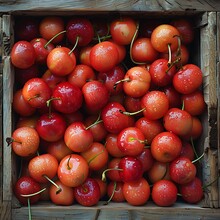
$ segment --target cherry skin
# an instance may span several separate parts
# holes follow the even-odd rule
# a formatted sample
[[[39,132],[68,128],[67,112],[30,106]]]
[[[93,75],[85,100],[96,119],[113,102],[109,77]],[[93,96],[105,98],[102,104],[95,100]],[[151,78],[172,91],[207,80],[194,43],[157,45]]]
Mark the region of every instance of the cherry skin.
[[[118,54],[118,50],[114,43],[107,41],[103,41],[105,42],[101,42],[93,46],[90,52],[90,62],[92,67],[96,70],[102,72],[106,71],[110,71],[113,68],[118,64],[118,59],[119,55]]]
[[[34,48],[30,42],[21,40],[21,41],[16,42],[13,46],[11,52],[11,61],[13,65],[14,66],[21,69],[25,69],[31,67],[35,62],[36,58],[36,54]]]
[[[64,47],[57,47],[50,51],[47,57],[47,66],[50,71],[55,75],[61,76],[65,76],[71,73],[74,69],[76,65],[76,57],[74,53],[68,48],[63,46]]]
[[[39,135],[35,129],[30,127],[22,127],[15,129],[12,134],[12,138],[9,138],[9,143],[12,143],[12,148],[15,153],[16,154],[22,157],[27,157],[35,154],[37,151],[39,147],[40,142],[40,138]],[[6,140],[7,142],[7,139]]]
[[[149,73],[150,73],[152,82],[157,86],[163,87],[166,86],[171,85],[174,74],[175,76],[176,70],[175,66],[173,66],[168,72],[168,65],[167,67],[168,61],[169,60],[163,59],[156,59],[158,60],[154,60],[153,63],[152,62],[150,66]]]
[[[99,81],[95,80],[85,83],[85,84],[82,88],[82,92],[84,99],[85,105],[87,109],[88,112],[96,113],[97,112],[103,108],[108,102],[109,98],[109,92],[105,85]]]
[[[179,157],[177,158],[171,162],[169,171],[171,179],[176,183],[181,184],[186,184],[190,182],[195,178],[197,171],[196,166],[188,159],[190,158],[183,157]]]
[[[29,42],[33,45],[36,55],[36,60],[35,62],[40,65],[45,65],[46,63],[47,57],[49,53],[53,48],[54,50],[54,45],[51,43],[48,44],[48,41],[43,38],[35,38]]]
[[[158,134],[164,131],[164,128],[162,122],[159,120],[150,120],[145,117],[140,117],[142,118],[137,119],[135,123],[135,126],[141,130],[145,137],[145,141],[147,145],[150,145],[154,137]]]
[[[49,189],[49,195],[50,199],[53,203],[57,205],[61,205],[68,206],[73,204],[74,200],[74,189],[71,187],[64,185],[60,180],[56,180],[55,183],[56,184],[60,187],[61,191],[60,193],[57,193],[57,187],[54,185],[52,183]]]
[[[174,75],[173,80],[173,85],[174,87],[179,93],[184,94],[189,94],[197,90],[202,84],[203,79],[203,75],[201,70],[197,65],[191,64],[186,64]]]
[[[186,157],[190,159],[192,162],[194,159],[194,152],[193,147],[191,143],[187,141],[182,141],[182,147],[181,151],[180,156]]]
[[[15,112],[21,116],[27,116],[25,117],[33,115],[36,111],[36,108],[32,107],[24,98],[22,94],[22,89],[20,89],[16,91],[13,96],[13,104],[12,102],[13,109]]]
[[[65,30],[65,26],[63,18],[58,16],[45,16],[40,22],[39,27],[39,31],[41,35],[44,39],[49,40],[53,38],[56,35]],[[64,35],[62,34],[60,34],[60,35],[53,39],[52,43],[54,44],[58,44],[59,43],[64,39]]]
[[[136,206],[144,205],[149,200],[150,196],[150,187],[146,179],[144,178],[142,178],[137,181],[133,182],[127,182],[123,184],[123,194],[125,198],[126,201],[130,204]]]
[[[83,96],[82,92],[79,87],[75,86],[68,82],[60,82],[54,89],[52,95],[52,100],[51,98],[53,108],[57,111],[66,114],[73,113],[77,111],[81,108],[83,100]]]
[[[159,206],[166,207],[171,206],[176,202],[177,198],[177,193],[178,191],[176,186],[172,181],[168,180],[159,180],[158,182],[154,183],[152,190],[152,199],[155,204]]]
[[[32,107],[37,108],[41,108],[46,106],[46,101],[50,98],[51,94],[51,90],[50,88],[44,80],[40,78],[31,78],[33,79],[29,79],[24,85],[22,89],[22,94],[24,98]]]
[[[119,174],[120,171],[117,169],[119,169],[119,165],[121,158],[120,158],[114,157],[116,158],[111,158],[109,162],[108,161],[107,171],[108,169],[107,175],[108,179],[112,181],[121,182],[122,180]]]
[[[30,161],[28,165],[28,170],[31,177],[40,183],[44,183],[48,182],[48,177],[50,180],[54,178],[57,172],[58,164],[58,163],[57,159],[53,156],[49,154],[41,154],[41,155],[33,157]]]
[[[148,170],[147,175],[151,183],[153,184],[162,179],[165,179],[170,180],[169,169],[169,163],[161,162],[155,160],[151,168]]]
[[[92,40],[94,36],[94,30],[92,24],[89,19],[83,18],[71,18],[67,23],[66,27],[67,35],[67,39],[74,45],[76,44],[76,40],[78,37],[78,43],[77,45],[81,46],[85,46],[89,44]]]
[[[26,205],[28,204],[28,197],[29,199],[31,204],[37,203],[40,199],[40,194],[38,194],[34,196],[26,197],[21,196],[24,195],[28,195],[39,192],[41,189],[41,187],[39,183],[32,178],[28,176],[21,176],[16,182],[14,188],[14,192],[16,197],[22,205]]]
[[[145,148],[140,154],[136,156],[139,161],[141,161],[143,168],[143,172],[146,172],[150,170],[153,165],[154,161],[155,161],[153,157],[150,149],[149,148]]]
[[[172,132],[165,131],[160,133],[153,139],[153,140],[151,144],[151,151],[152,155],[157,161],[164,162],[170,162],[177,158],[180,154],[182,146],[182,142],[180,138]]]
[[[117,102],[109,102],[102,110],[101,114],[101,118],[107,131],[114,134],[118,134],[120,131],[129,126],[131,126],[131,116],[128,116],[121,113],[121,112],[125,111],[123,105]],[[133,122],[132,123],[133,125]]]
[[[172,51],[173,51],[177,50],[178,46],[178,36],[180,36],[178,29],[171,25],[167,24],[160,24],[162,25],[158,25],[153,31],[151,35],[151,42],[153,47],[159,52],[167,52],[168,50],[168,46],[169,44]]]
[[[91,131],[85,127],[85,125],[81,122],[74,122],[68,126],[64,134],[64,140],[66,145],[74,152],[83,152],[89,149],[90,146],[93,142],[93,136]]]
[[[144,149],[145,143],[145,139],[144,135],[140,129],[135,127],[128,127],[124,129],[118,134],[117,141],[118,148],[127,156],[136,156],[140,154]]]
[[[131,68],[127,71],[127,72],[124,77],[124,80],[127,79],[124,83],[123,81],[123,91],[128,95],[132,97],[140,97],[146,94],[147,91],[149,90],[150,86],[151,79],[150,74],[147,70],[141,67],[136,66]]]
[[[86,47],[82,47],[80,50],[79,55],[79,60],[81,64],[85,64],[86,65],[91,66],[90,59],[90,55],[91,49],[94,47],[92,46],[84,46]]]
[[[197,177],[196,177],[190,182],[185,184],[181,184],[180,187],[180,192],[184,201],[191,204],[195,204],[201,201],[204,196],[203,188],[201,180]]]
[[[172,132],[177,135],[182,136],[186,135],[187,134],[191,131],[193,123],[192,118],[192,117],[187,111],[177,108],[170,108],[164,116],[163,119],[163,123],[166,130]]]
[[[99,202],[101,194],[100,190],[99,185],[96,181],[95,179],[91,178],[87,178],[83,183],[83,184],[74,188],[74,196],[76,200],[80,205],[85,206],[87,207],[96,205]]]
[[[158,51],[155,50],[151,43],[151,42],[150,38],[139,38],[135,40],[132,46],[131,53],[132,58],[135,62],[140,63],[150,63],[157,59],[158,55],[159,55]]]
[[[135,157],[130,156],[126,156],[122,158],[121,159],[119,163],[119,169],[121,169],[119,172],[119,174],[123,182],[132,182],[137,181],[141,179],[143,174],[143,170],[142,163]]]
[[[117,44],[122,45],[129,45],[131,42],[136,31],[137,27],[135,20],[131,18],[127,17],[123,17],[119,19],[117,18],[110,23],[110,33],[112,37],[112,38]]]
[[[111,198],[111,201],[116,202],[124,202],[125,200],[125,198],[123,192],[123,187],[124,183],[123,182],[119,182],[111,181],[109,184],[108,182],[107,191],[108,198]]]
[[[78,64],[74,69],[68,76],[68,82],[77,86],[81,89],[86,83],[87,82],[91,81],[96,79],[96,76],[94,70],[89,66],[85,64]]]
[[[106,166],[108,161],[108,153],[106,149],[103,144],[102,144],[98,142],[93,142],[90,146],[88,150],[85,151],[80,154],[87,162],[89,165],[90,170],[96,170],[96,171],[100,170]]]
[[[141,105],[144,109],[143,113],[145,117],[152,120],[156,120],[161,118],[165,115],[169,108],[169,102],[167,97],[164,92],[162,92],[157,90],[153,90],[148,92],[142,97],[141,101]]]
[[[141,112],[141,98],[143,97],[137,97],[137,98],[126,95],[125,95],[123,104],[125,108],[128,112],[136,112],[140,111],[139,113],[135,115],[135,118],[138,118],[143,116],[143,112]]]
[[[44,140],[50,142],[58,141],[59,140],[63,137],[66,129],[66,123],[63,117],[58,113],[56,113],[54,112],[50,114],[46,113],[40,116],[36,124],[36,129],[40,137]]]
[[[18,42],[18,40],[23,40],[30,41],[35,38],[39,37],[39,20],[35,17],[32,16],[24,17],[21,16],[16,18],[15,29],[15,38]]]
[[[60,162],[57,171],[57,175],[60,181],[65,185],[71,187],[76,187],[81,185],[86,179],[88,177],[89,169],[88,163],[86,161],[83,157],[77,154],[72,154],[65,156]]]
[[[99,72],[98,75],[98,79],[102,81],[103,81],[104,84],[109,91],[111,95],[114,94],[114,95],[119,94],[122,90],[123,89],[123,85],[122,84],[118,84],[116,88],[114,86],[116,82],[121,80],[123,79],[125,75],[125,71],[123,67],[119,65],[113,67],[113,69],[109,71],[105,72]]]

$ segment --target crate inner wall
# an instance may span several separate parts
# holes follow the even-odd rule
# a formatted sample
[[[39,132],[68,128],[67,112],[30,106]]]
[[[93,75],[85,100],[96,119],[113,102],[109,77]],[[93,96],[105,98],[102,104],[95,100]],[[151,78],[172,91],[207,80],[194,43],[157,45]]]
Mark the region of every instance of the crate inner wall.
[[[147,13],[141,12],[139,13],[129,13],[129,15],[137,18],[146,19],[146,20],[153,17],[158,20],[162,15],[164,20],[169,20],[175,17],[187,16],[193,19],[196,25],[196,38],[200,40],[195,41],[191,49],[193,52],[190,58],[191,61],[201,67],[204,74],[204,80],[203,89],[207,106],[207,110],[203,116],[203,129],[204,127],[202,138],[198,141],[199,149],[199,154],[205,151],[205,155],[201,167],[199,167],[199,175],[202,179],[204,185],[218,177],[218,149],[219,151],[217,132],[217,90],[216,79],[217,75],[216,68],[216,51],[217,43],[215,34],[217,25],[216,12],[202,13],[188,13],[190,14],[181,13],[175,14],[175,12],[167,14],[161,15],[161,13]],[[21,219],[25,216],[27,216],[27,208],[19,206],[17,199],[13,196],[12,188],[18,176],[18,167],[19,163],[10,148],[6,147],[5,138],[9,136],[14,128],[14,126],[16,119],[12,113],[11,102],[12,104],[13,89],[16,85],[13,74],[14,72],[13,68],[10,63],[10,55],[8,51],[4,51],[3,80],[3,118],[5,119],[3,122],[3,166],[2,202],[7,201],[11,202],[13,219]],[[196,208],[206,207],[219,208],[219,201],[218,180],[209,187],[204,199],[200,204],[195,206]],[[28,13],[22,14],[6,15],[3,19],[5,22],[3,29],[10,41],[9,47],[11,47],[14,41],[14,25],[17,17],[34,15],[35,17],[37,13],[26,12]],[[97,207],[89,209],[86,213],[89,215],[96,215],[102,210],[107,210],[106,213],[112,208],[117,210],[117,208],[127,210],[136,210],[141,213],[141,209],[124,204],[120,206],[111,205],[111,203],[106,207],[101,204]],[[55,208],[53,204],[39,204],[32,208],[34,214],[36,211],[37,219],[42,219],[50,216],[51,211]],[[56,214],[61,213],[63,220],[65,209],[68,214],[74,212],[74,205],[71,209],[66,207],[58,208]],[[185,208],[193,209],[194,207],[179,203],[176,208],[185,210]],[[107,12],[96,13],[92,12],[89,16],[93,17],[96,16],[100,17],[104,16]],[[76,206],[77,213],[83,212],[84,208]],[[169,212],[169,209],[165,210],[157,206],[157,210],[163,210],[164,213]],[[118,13],[108,12],[108,15],[113,17]],[[155,205],[149,205],[149,210],[155,209]],[[143,212],[147,212],[148,208],[147,204],[144,208]],[[41,217],[38,216],[41,208],[43,212]],[[70,12],[65,14],[65,16],[73,16]],[[83,12],[78,12],[77,15],[83,16]],[[120,14],[128,15],[128,12],[124,12]],[[65,13],[59,12],[60,16]],[[37,15],[37,17],[41,17],[43,14],[41,15]],[[5,158],[9,158],[6,162]]]

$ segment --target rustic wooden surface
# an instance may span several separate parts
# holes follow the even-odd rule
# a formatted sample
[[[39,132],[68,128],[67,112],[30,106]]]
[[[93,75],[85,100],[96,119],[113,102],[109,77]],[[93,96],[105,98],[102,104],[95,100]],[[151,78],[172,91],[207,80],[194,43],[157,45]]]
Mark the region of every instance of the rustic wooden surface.
[[[149,202],[143,207],[137,207],[131,206],[125,203],[113,203],[113,202],[108,205],[102,205],[102,201],[98,206],[90,207],[83,207],[79,205],[74,205],[66,207],[53,205],[49,204],[33,205],[32,208],[32,216],[34,220],[47,220],[48,218],[51,220],[79,220],[83,219],[90,220],[130,220],[170,220],[184,219],[191,220],[199,219],[210,220],[216,220],[220,218],[220,209],[207,209],[199,208],[198,206],[186,205],[176,203],[173,207],[158,207],[153,204]],[[13,220],[21,220],[28,219],[28,211],[27,206],[19,209],[13,209]]]
[[[98,11],[118,11],[116,10],[125,11],[146,11],[150,12],[155,11],[208,11],[218,11],[220,8],[220,2],[217,0],[181,0],[128,0],[75,0],[56,1],[52,0],[9,0],[0,0],[0,12],[11,12],[20,11],[20,12],[28,10],[35,11],[64,11],[66,12],[74,10],[87,11],[95,10]]]

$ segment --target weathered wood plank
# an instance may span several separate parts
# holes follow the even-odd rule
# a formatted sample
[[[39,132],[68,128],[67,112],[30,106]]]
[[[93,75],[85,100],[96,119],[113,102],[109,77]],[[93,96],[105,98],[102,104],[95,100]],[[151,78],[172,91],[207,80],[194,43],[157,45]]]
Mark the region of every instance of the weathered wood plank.
[[[131,206],[125,203],[115,203],[111,202],[109,205],[105,206],[100,202],[98,206],[90,207],[83,207],[79,205],[75,204],[71,206],[66,207],[53,205],[45,203],[32,206],[32,215],[33,219],[38,220],[43,220],[49,218],[52,220],[68,220],[72,219],[77,220],[85,219],[90,220],[94,219],[99,220],[105,219],[106,220],[115,220],[119,219],[124,220],[131,219],[140,220],[138,219],[147,220],[153,220],[172,219],[170,220],[178,219],[183,220],[187,219],[191,220],[198,219],[204,219],[211,220],[218,219],[220,215],[220,209],[204,209],[197,206],[189,205],[185,205],[177,203],[172,207],[161,207],[155,206],[152,202],[148,202],[143,209],[143,206],[139,207]],[[28,218],[28,207],[23,207],[19,209],[12,209],[12,214],[13,220],[22,220]]]
[[[11,201],[3,201],[2,206],[0,208],[0,219],[3,220],[3,219],[6,220],[10,220],[12,219],[11,214],[12,213],[11,210]]]
[[[112,0],[76,0],[72,1],[68,0],[64,1],[42,0],[20,0],[16,1],[0,1],[0,12],[9,12],[18,11],[33,10],[37,11],[42,10],[64,11],[81,10],[85,10],[92,11],[90,10],[105,11],[113,11],[117,10],[124,11],[181,11],[189,10],[196,11],[217,11],[220,7],[220,2],[216,0],[207,1],[207,0],[203,1],[195,0],[184,0],[186,1],[178,0],[165,0],[167,1],[161,0],[122,0],[118,1]]]
[[[216,62],[216,50],[217,46],[216,39],[216,13],[210,12],[207,17],[208,21],[206,25],[201,29],[201,41],[200,46],[202,51],[200,55],[201,61],[201,67],[203,74],[203,88],[205,101],[208,107],[208,118],[206,119],[208,123],[203,133],[204,133],[206,139],[204,143],[204,149],[205,153],[203,167],[203,184],[207,185],[218,177],[217,164],[216,157],[213,155],[216,155],[217,141],[217,93]],[[213,207],[218,208],[218,184],[217,182],[209,187],[206,194],[205,202],[204,206]]]

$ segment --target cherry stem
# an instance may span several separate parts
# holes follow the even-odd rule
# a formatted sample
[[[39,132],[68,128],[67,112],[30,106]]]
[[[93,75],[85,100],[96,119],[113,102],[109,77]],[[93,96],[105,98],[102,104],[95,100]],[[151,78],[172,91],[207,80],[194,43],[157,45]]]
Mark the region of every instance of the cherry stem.
[[[129,78],[125,78],[116,82],[115,83],[113,87],[114,91],[116,89],[117,85],[123,82],[129,82],[132,80]]]
[[[40,191],[30,194],[21,194],[22,197],[30,197],[35,196],[45,191],[47,189],[45,188],[41,189]]]
[[[169,166],[167,162],[166,164],[166,170],[162,178],[160,179],[164,179],[167,174],[168,170],[168,166]]]
[[[172,37],[177,37],[178,41],[178,47],[176,55],[179,57],[181,57],[181,37],[179,35],[175,35]]]
[[[30,203],[30,199],[29,197],[27,201],[28,205],[28,212],[29,220],[32,220],[31,207]]]
[[[46,101],[46,104],[49,109],[49,114],[48,112],[49,115],[49,119],[51,117],[52,109],[51,105],[51,101],[56,100],[61,100],[61,98],[57,97],[52,97],[52,98]]]
[[[86,130],[90,129],[92,127],[104,121],[102,120],[100,120],[100,115],[99,113],[97,120],[92,124],[87,127],[86,126]]]
[[[185,106],[184,100],[182,103],[182,107],[181,110],[184,110]]]
[[[131,138],[130,136],[129,141],[135,141],[135,140],[139,141],[139,143],[143,144],[147,144],[147,140],[142,140],[132,137]]]
[[[204,151],[201,156],[200,156],[194,160],[193,159],[192,163],[196,163],[198,161],[204,156]]]
[[[167,74],[171,68],[181,60],[180,56],[179,58],[176,59],[176,60],[169,64],[169,60],[168,63],[168,69],[166,71]]]
[[[145,144],[144,149],[148,149],[152,147],[150,145],[146,145]],[[147,141],[147,140],[146,139],[146,141]]]
[[[55,38],[64,33],[66,33],[66,30],[62,31],[57,34],[50,39],[44,46],[44,48],[48,48],[47,47]]]
[[[103,150],[91,158],[88,162],[88,165],[96,158],[104,152]]]
[[[191,139],[191,144],[195,155],[197,159],[199,157],[195,149],[194,142],[193,143],[193,138],[191,137],[190,141]]]
[[[70,170],[72,168],[69,166],[69,162],[71,158],[71,154],[69,158],[68,157],[67,166],[68,170]]]
[[[38,95],[37,93],[36,95],[27,99],[28,101],[32,101],[30,100],[40,97],[39,93]]]
[[[77,36],[76,41],[74,46],[68,54],[70,55],[75,49],[77,47],[79,39],[79,36]]]
[[[140,110],[135,112],[128,112],[120,110],[119,111],[120,113],[130,116],[138,114],[144,111],[146,109],[144,108]]]
[[[102,181],[104,181],[105,183],[106,179],[106,172],[113,170],[123,171],[123,169],[117,168],[110,168],[106,169],[104,172],[103,170],[102,177]]]
[[[172,57],[171,44],[169,44],[167,45],[168,49],[168,66],[169,68],[172,62]]]
[[[202,188],[203,190],[210,186],[218,180],[219,176],[216,177],[218,178],[216,178],[212,181],[206,185],[205,184]]]
[[[45,178],[51,183],[58,189],[56,192],[56,194],[59,194],[62,190],[59,186],[46,175],[44,173],[43,177]]]
[[[147,63],[142,62],[137,62],[133,59],[132,54],[132,50],[133,44],[139,30],[139,23],[137,23],[136,31],[135,32],[132,39],[130,46],[130,52],[129,50],[130,54],[130,58],[133,63],[137,65],[143,65]]]
[[[118,182],[114,181],[114,185],[112,193],[109,199],[108,198],[108,202],[107,200],[103,205],[108,205],[109,203],[112,199],[115,193],[116,187],[117,187],[117,183]]]
[[[8,145],[6,146],[8,146],[14,142],[21,144],[23,143],[18,141],[17,141],[10,137],[8,137],[7,136],[6,141]]]

